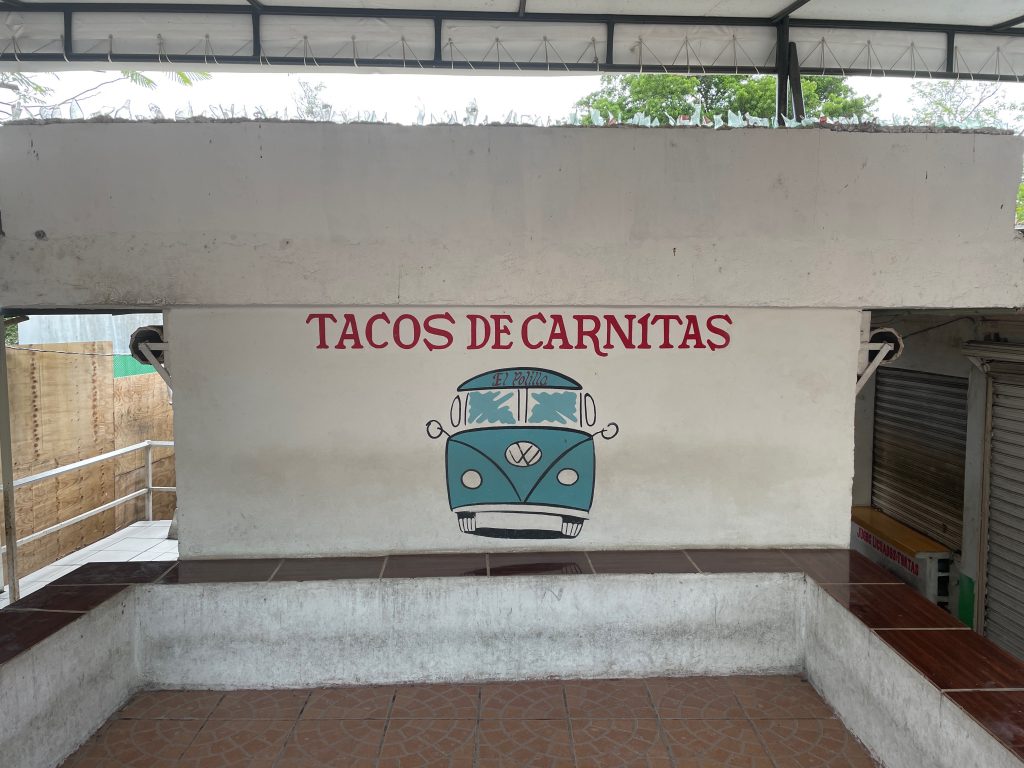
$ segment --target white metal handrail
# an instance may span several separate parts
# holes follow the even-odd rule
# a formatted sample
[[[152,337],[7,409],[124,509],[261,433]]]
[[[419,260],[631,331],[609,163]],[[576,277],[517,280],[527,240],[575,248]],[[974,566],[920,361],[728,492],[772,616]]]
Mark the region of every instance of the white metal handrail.
[[[174,441],[147,440],[142,442],[39,473],[14,480],[12,487],[16,489],[131,453],[141,450],[145,450],[146,486],[74,517],[15,540],[12,547],[16,554],[17,547],[44,537],[134,499],[145,496],[146,502],[146,519],[151,521],[153,512],[153,494],[160,492],[176,492],[176,486],[153,486],[153,448],[174,448]],[[3,577],[0,581],[0,589],[5,588],[9,580],[7,569],[3,569]],[[0,546],[0,554],[7,553],[7,546]]]

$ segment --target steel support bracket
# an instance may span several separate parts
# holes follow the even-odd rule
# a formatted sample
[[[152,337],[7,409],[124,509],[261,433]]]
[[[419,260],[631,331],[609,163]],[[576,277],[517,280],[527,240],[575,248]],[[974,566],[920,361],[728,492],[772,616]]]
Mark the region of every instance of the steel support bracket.
[[[165,364],[160,362],[154,354],[154,352],[164,352],[169,348],[169,344],[165,342],[159,343],[153,343],[143,342],[138,345],[140,350],[149,363],[160,376],[170,391],[173,393],[170,374]]]
[[[855,394],[859,394],[880,366],[885,362],[886,358],[891,351],[895,349],[895,345],[889,342],[881,342],[879,343],[867,343],[861,346],[870,351],[877,351],[876,355],[857,379],[856,385]]]

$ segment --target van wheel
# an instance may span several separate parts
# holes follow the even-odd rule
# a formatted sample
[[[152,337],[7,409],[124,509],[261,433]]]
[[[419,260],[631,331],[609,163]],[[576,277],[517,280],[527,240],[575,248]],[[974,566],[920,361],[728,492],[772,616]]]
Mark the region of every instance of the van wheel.
[[[467,533],[474,533],[476,530],[476,513],[458,513],[458,519],[460,531]]]
[[[564,537],[571,538],[576,538],[581,532],[585,520],[582,518],[562,516],[561,532]]]

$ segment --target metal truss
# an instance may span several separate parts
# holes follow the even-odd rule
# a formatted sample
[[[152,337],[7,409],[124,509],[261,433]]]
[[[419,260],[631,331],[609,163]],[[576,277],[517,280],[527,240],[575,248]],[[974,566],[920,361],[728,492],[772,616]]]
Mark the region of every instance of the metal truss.
[[[797,0],[769,18],[529,12],[526,0],[520,0],[518,11],[502,12],[347,8],[269,5],[257,0],[237,4],[112,2],[26,2],[22,0],[0,0],[0,13],[13,13],[30,22],[44,14],[60,14],[64,28],[48,42],[29,47],[0,38],[0,62],[93,63],[102,66],[133,65],[262,65],[423,69],[623,73],[630,72],[773,74],[788,77],[792,69],[789,43],[797,31],[806,39],[811,30],[823,30],[818,47],[803,43],[798,67],[803,74],[968,77],[976,80],[1022,80],[998,44],[998,38],[1014,43],[1024,36],[1016,18],[990,27],[882,21],[824,20],[790,16],[809,0]],[[247,16],[247,40],[232,40],[228,52],[211,44],[211,34],[200,34],[190,49],[167,51],[161,42],[154,51],[118,50],[113,35],[90,46],[77,45],[77,20],[87,14],[93,20],[102,15],[140,14],[148,18],[188,14],[238,21]],[[313,52],[309,38],[301,35],[290,50],[267,51],[262,26],[289,16],[293,19],[372,20],[394,23],[433,24],[432,42],[426,35],[417,47],[433,47],[422,57],[405,35],[385,46],[360,46],[354,34],[349,49]],[[684,37],[674,58],[656,55],[642,39],[632,46],[629,60],[616,53],[616,32],[628,28],[728,29],[744,34],[772,34],[775,39],[770,51],[761,49],[749,55],[733,33],[731,52],[727,42],[716,57],[708,44],[700,53]],[[485,55],[461,55],[460,41],[446,34],[448,24],[480,22],[501,25],[533,25],[539,31],[535,55],[509,54],[507,42],[496,37]],[[872,57],[871,39],[857,55],[834,53],[827,37],[837,30],[861,30],[873,33],[903,33],[909,41],[905,51]],[[567,51],[539,33],[567,25],[598,27],[602,32],[600,42],[596,35]],[[993,38],[993,51],[985,67],[971,68],[958,53],[957,41],[962,36]],[[937,34],[943,36],[946,48],[941,63],[915,50],[913,35],[930,35],[933,50]]]

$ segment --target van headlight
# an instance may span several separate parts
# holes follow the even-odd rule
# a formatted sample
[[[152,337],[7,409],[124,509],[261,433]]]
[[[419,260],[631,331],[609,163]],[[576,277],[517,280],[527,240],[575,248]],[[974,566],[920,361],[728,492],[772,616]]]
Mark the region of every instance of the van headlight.
[[[474,489],[479,488],[482,482],[482,478],[479,472],[471,469],[464,472],[461,477],[461,481],[464,487],[468,489]]]
[[[566,468],[558,472],[557,477],[558,482],[566,486],[570,486],[576,483],[578,479],[578,474],[574,469]]]

